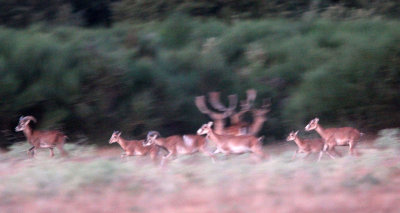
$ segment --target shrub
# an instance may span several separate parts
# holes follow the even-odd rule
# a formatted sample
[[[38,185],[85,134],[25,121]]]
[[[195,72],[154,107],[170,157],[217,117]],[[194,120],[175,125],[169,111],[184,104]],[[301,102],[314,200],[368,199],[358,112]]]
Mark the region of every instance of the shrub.
[[[39,128],[60,128],[66,130],[69,135],[86,134],[98,141],[104,141],[115,128],[135,137],[143,137],[150,129],[160,131],[162,135],[192,133],[209,118],[198,111],[193,102],[194,97],[214,90],[221,91],[223,96],[237,92],[242,99],[247,88],[255,88],[260,93],[256,107],[263,98],[272,97],[272,110],[261,134],[267,134],[270,139],[279,138],[286,134],[288,128],[302,128],[309,119],[317,115],[328,124],[351,125],[365,129],[374,129],[399,125],[397,109],[399,97],[400,62],[398,49],[400,30],[396,21],[387,22],[372,20],[349,21],[343,22],[321,21],[317,22],[278,20],[238,21],[228,24],[214,20],[203,21],[177,15],[166,20],[147,24],[122,24],[106,29],[87,29],[71,27],[57,27],[52,30],[41,24],[24,30],[0,29],[0,90],[1,100],[0,125],[2,129],[13,129],[20,115],[32,114],[39,119]]]

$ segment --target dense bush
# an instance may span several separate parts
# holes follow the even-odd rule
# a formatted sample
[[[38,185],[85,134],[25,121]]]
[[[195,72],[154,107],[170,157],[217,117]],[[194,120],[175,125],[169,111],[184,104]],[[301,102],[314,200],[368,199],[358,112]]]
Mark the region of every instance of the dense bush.
[[[14,27],[24,27],[36,22],[44,22],[62,24],[66,24],[76,18],[72,14],[72,9],[70,4],[63,0],[35,1],[37,0],[2,0],[0,3],[0,25],[4,25]]]
[[[74,25],[93,26],[98,25],[111,26],[111,12],[110,5],[113,0],[49,0],[45,1],[35,0],[2,0],[0,3],[0,25],[3,25],[11,27],[25,27],[40,22],[44,22],[51,25]]]
[[[162,19],[174,13],[179,13],[199,17],[215,17],[227,20],[247,19],[276,17],[295,18],[315,18],[320,17],[334,19],[349,19],[371,17],[373,16],[395,18],[400,16],[400,3],[395,0],[388,0],[384,1],[374,0],[370,1],[360,0],[326,0],[322,1],[318,0],[257,0],[215,1],[206,1],[188,0],[184,1],[174,0],[122,0],[116,1],[112,4],[113,17],[115,21],[124,21],[128,20],[132,21]]]
[[[239,21],[229,24],[213,20],[200,20],[176,16],[164,21],[133,25],[121,24],[108,29],[88,29],[69,27],[58,27],[51,29],[45,26],[37,25],[24,30],[0,29],[0,129],[13,129],[20,115],[32,114],[38,117],[40,128],[52,127],[65,129],[70,135],[82,134],[104,139],[115,129],[125,131],[127,135],[143,137],[149,129],[159,130],[164,135],[179,133],[192,133],[209,118],[199,113],[193,102],[194,97],[217,89],[225,95],[237,92],[242,98],[247,87],[259,90],[259,97],[272,97],[273,107],[262,133],[272,138],[281,138],[291,128],[303,128],[307,121],[315,116],[320,116],[322,124],[351,125],[360,128],[364,131],[399,125],[400,86],[400,22],[390,22],[365,20],[341,22],[323,21],[316,22],[279,20]]]
[[[30,0],[2,0],[0,3],[0,25],[16,27],[24,27],[41,22],[53,25],[98,26],[110,26],[114,23],[124,21],[128,21],[136,23],[144,21],[163,20],[173,14],[182,14],[193,17],[211,17],[230,22],[243,19],[276,18],[283,18],[302,19],[309,20],[319,18],[345,20],[350,20],[364,18],[400,18],[400,2],[397,0],[322,0],[241,0],[229,1],[167,0],[50,0],[46,1]]]

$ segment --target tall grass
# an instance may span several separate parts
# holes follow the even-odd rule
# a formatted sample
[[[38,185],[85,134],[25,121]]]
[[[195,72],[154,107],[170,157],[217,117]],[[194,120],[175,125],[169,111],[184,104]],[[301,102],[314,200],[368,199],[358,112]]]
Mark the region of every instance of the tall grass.
[[[307,159],[290,160],[292,146],[286,146],[282,153],[272,153],[267,148],[265,152],[269,154],[270,158],[256,164],[248,154],[227,157],[219,156],[216,163],[212,163],[209,157],[201,154],[182,156],[169,162],[163,169],[153,163],[148,159],[141,157],[132,157],[128,160],[121,160],[118,156],[111,158],[98,155],[95,147],[90,147],[70,145],[65,148],[70,152],[70,158],[66,159],[60,158],[50,159],[47,152],[40,152],[35,160],[27,159],[25,151],[29,146],[23,145],[15,145],[11,147],[12,151],[4,155],[0,160],[1,171],[8,171],[8,174],[1,174],[0,194],[2,198],[17,196],[47,196],[72,194],[86,190],[100,190],[111,189],[117,191],[126,191],[136,194],[143,193],[152,194],[156,193],[160,196],[171,193],[178,193],[188,186],[194,187],[227,189],[233,187],[240,192],[246,192],[246,186],[261,186],[268,193],[279,193],[286,190],[287,186],[293,187],[293,190],[304,190],[319,193],[333,192],[337,190],[368,190],[372,187],[390,185],[392,181],[391,176],[400,172],[400,167],[396,164],[387,164],[398,158],[399,151],[398,147],[388,146],[379,149],[373,148],[366,144],[360,143],[359,149],[363,155],[358,157],[346,156],[337,159],[323,158],[321,162],[316,162],[317,156],[311,156]],[[399,143],[392,138],[393,130],[388,130],[383,132],[377,140],[377,145]]]

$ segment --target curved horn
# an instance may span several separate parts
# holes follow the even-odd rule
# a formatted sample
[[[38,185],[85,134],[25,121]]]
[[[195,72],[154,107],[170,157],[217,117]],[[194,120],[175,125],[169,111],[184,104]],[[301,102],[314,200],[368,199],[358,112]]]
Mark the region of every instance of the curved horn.
[[[155,135],[158,137],[160,137],[160,133],[156,131],[149,131],[147,135],[147,137],[151,137]]]
[[[209,100],[212,107],[220,111],[226,111],[227,109],[227,107],[222,104],[220,100],[220,93],[218,92],[210,92],[209,95]]]
[[[238,101],[237,95],[233,94],[234,95],[230,95],[228,96],[229,102],[229,106],[228,110],[232,110],[232,111],[236,109]]]
[[[211,112],[207,107],[205,101],[205,96],[199,96],[195,98],[195,103],[200,112],[202,112],[204,114],[210,114]]]
[[[249,105],[251,106],[255,100],[257,95],[257,91],[254,89],[250,89],[246,91],[247,99],[248,100],[246,100]]]
[[[23,117],[23,120],[30,120],[34,122],[35,123],[37,123],[37,121],[35,117],[31,116],[27,116]]]
[[[239,121],[239,117],[240,117],[245,113],[249,111],[253,106],[257,95],[257,91],[254,89],[248,89],[246,92],[246,99],[240,101],[240,106],[241,108],[239,112],[233,115],[237,117],[233,119]]]
[[[228,109],[225,111],[221,113],[212,112],[212,111],[207,108],[205,101],[205,97],[203,96],[199,96],[195,98],[195,103],[197,107],[203,114],[207,114],[211,119],[216,120],[222,120],[232,115],[236,106]]]

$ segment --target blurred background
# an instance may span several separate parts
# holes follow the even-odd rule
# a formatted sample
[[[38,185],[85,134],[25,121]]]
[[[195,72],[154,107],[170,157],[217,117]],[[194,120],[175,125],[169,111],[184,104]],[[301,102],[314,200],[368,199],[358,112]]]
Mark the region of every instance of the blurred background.
[[[143,138],[148,130],[158,130],[163,135],[193,133],[209,118],[199,112],[194,103],[194,97],[213,91],[221,91],[223,99],[230,94],[237,94],[243,99],[248,88],[255,88],[258,92],[258,105],[263,98],[272,98],[272,109],[261,132],[269,141],[280,140],[292,129],[302,129],[309,120],[318,115],[324,125],[348,125],[359,128],[363,132],[372,132],[400,125],[400,2],[396,0],[236,0],[184,0],[1,0],[0,8],[0,146],[5,147],[11,143],[10,136],[15,136],[14,130],[20,115],[34,115],[39,121],[35,128],[45,129],[49,128],[62,129],[73,141],[87,137],[91,143],[106,144],[113,130],[119,130],[132,137]]]

